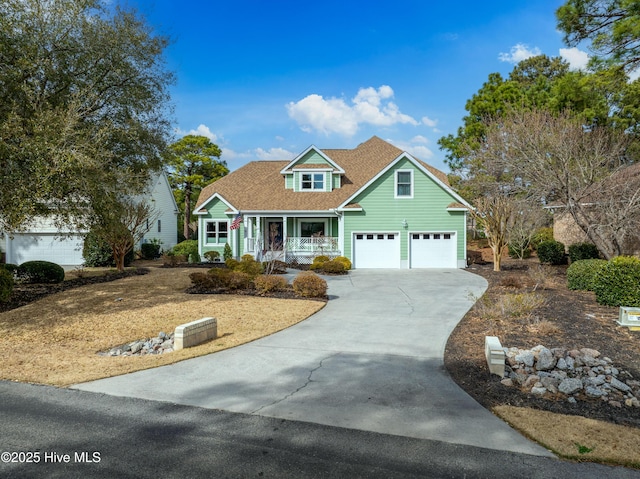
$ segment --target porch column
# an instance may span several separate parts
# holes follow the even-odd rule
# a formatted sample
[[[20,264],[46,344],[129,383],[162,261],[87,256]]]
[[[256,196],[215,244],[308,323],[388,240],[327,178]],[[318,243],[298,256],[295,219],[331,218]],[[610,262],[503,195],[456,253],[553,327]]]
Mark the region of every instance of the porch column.
[[[256,249],[256,259],[259,259],[259,255],[261,254],[262,246],[263,235],[262,232],[262,224],[261,217],[259,216],[255,216],[256,228],[256,239],[257,241],[255,249]]]
[[[282,247],[284,256],[286,257],[287,234],[287,222],[288,218],[287,216],[283,216],[283,237],[282,239],[283,243]]]
[[[337,217],[338,221],[338,246],[340,250],[340,254],[343,256],[346,256],[345,249],[345,234],[344,227],[343,214],[338,213]]]

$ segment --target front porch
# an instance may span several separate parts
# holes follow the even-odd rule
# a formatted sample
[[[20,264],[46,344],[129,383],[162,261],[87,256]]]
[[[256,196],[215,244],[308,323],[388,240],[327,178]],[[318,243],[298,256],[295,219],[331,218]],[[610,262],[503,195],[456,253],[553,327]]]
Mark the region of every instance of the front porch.
[[[289,263],[310,264],[315,256],[324,255],[333,258],[341,255],[341,250],[339,236],[339,223],[337,217],[320,217],[316,218],[302,217],[270,217],[246,216],[243,254],[252,254],[258,261],[277,260]]]

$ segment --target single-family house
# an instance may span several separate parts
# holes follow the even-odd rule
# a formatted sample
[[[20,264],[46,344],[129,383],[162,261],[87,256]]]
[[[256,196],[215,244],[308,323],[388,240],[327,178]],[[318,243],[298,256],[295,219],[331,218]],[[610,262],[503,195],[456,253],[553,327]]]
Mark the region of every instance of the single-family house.
[[[39,218],[25,231],[4,234],[4,243],[5,261],[8,263],[21,264],[27,261],[38,260],[50,261],[66,267],[80,266],[84,262],[82,253],[86,231],[77,231],[70,229],[60,230],[50,218]],[[149,224],[149,230],[145,235],[142,241],[161,240],[162,248],[166,250],[172,248],[177,242],[177,222],[178,208],[165,173],[161,172],[153,176],[146,191],[140,194],[141,198],[147,198],[157,215],[154,219],[154,224]]]
[[[271,258],[308,263],[317,255],[345,256],[351,260],[354,268],[462,268],[466,266],[466,218],[469,205],[452,190],[444,173],[375,136],[353,149],[320,149],[312,145],[290,161],[253,161],[202,189],[193,214],[198,218],[199,254],[214,250],[222,254],[225,245],[229,243],[234,257],[250,254],[260,261]]]

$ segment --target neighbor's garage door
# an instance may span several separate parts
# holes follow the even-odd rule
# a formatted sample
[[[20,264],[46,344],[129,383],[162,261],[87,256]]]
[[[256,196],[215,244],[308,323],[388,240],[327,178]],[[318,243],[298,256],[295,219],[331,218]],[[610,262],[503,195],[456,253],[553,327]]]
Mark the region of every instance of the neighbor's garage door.
[[[410,268],[456,268],[457,264],[456,245],[457,245],[455,233],[410,233]]]
[[[16,264],[20,264],[27,261],[38,260],[43,260],[52,262],[61,265],[66,265],[70,266],[83,264],[83,259],[82,255],[83,239],[81,236],[74,236],[66,237],[53,234],[15,234],[13,240],[9,239],[11,245],[7,249],[11,256],[6,261]]]
[[[400,268],[400,235],[397,233],[355,233],[353,243],[354,255],[354,268]]]

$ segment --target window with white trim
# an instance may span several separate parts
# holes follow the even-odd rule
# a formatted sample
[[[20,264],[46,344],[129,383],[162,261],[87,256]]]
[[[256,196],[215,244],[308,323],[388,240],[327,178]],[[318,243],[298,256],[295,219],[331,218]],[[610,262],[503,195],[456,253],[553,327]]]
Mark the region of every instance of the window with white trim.
[[[301,173],[301,190],[312,191],[325,191],[325,173]]]
[[[413,198],[413,170],[398,170],[395,174],[395,198]]]
[[[208,221],[206,224],[205,239],[207,244],[223,244],[228,242],[228,221]]]

